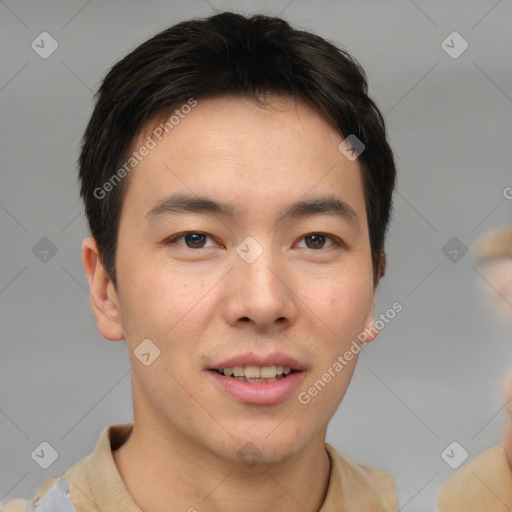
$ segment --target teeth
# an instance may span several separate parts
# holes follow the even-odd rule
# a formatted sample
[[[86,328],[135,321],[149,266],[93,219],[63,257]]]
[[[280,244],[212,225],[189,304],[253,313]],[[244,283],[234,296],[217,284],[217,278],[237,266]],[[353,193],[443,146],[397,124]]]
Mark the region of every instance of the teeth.
[[[260,367],[252,365],[242,366],[228,367],[219,371],[226,376],[246,377],[250,379],[265,378],[271,379],[276,377],[278,375],[288,375],[291,371],[291,367],[275,366]]]
[[[233,368],[233,375],[236,376],[244,376],[244,367],[240,366],[236,366],[234,367]]]
[[[275,366],[269,366],[267,367],[262,367],[261,370],[261,378],[272,378],[276,377],[277,373],[277,367]]]
[[[246,378],[260,378],[261,374],[260,367],[251,365],[247,365],[245,368],[245,372],[244,373]]]

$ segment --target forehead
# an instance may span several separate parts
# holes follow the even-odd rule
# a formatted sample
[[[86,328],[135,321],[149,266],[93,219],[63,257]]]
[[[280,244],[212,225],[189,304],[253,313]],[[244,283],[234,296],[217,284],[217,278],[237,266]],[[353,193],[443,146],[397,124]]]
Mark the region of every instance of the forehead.
[[[360,163],[344,157],[337,147],[343,138],[317,111],[304,102],[285,97],[274,97],[271,103],[261,106],[246,98],[229,96],[197,100],[197,106],[156,116],[141,130],[131,149],[135,151],[151,138],[156,145],[137,165],[130,175],[125,200],[136,199],[130,203],[146,208],[157,199],[176,191],[205,196],[214,195],[220,201],[248,206],[272,203],[284,204],[285,200],[317,193],[322,195],[334,193],[361,205],[364,200]],[[161,141],[154,134],[162,132]]]

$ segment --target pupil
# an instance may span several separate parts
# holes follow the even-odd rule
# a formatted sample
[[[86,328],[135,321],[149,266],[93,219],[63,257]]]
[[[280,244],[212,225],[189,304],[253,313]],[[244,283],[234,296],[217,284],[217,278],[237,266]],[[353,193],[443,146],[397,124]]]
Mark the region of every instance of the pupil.
[[[201,244],[201,237],[205,237],[203,236],[205,235],[193,233],[195,234],[187,234],[185,237],[188,245],[192,244],[193,245],[197,244]],[[191,239],[192,237],[192,241]],[[199,241],[198,239],[199,237]]]
[[[320,245],[322,245],[321,241],[322,243],[324,236],[325,235],[310,235],[307,237],[311,240],[317,240],[316,241],[316,242],[314,241],[313,244],[316,248],[318,246],[319,238],[320,240]]]

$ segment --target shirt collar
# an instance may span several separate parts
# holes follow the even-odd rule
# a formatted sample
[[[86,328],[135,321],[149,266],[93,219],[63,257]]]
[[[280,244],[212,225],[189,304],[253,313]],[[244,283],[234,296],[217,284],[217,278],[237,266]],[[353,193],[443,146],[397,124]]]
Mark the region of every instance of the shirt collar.
[[[87,461],[87,470],[90,488],[94,500],[101,512],[117,512],[121,509],[125,512],[143,512],[133,500],[123,481],[113,458],[112,451],[121,446],[131,435],[133,424],[119,424],[105,427],[101,434],[93,451]],[[354,464],[347,462],[329,443],[324,444],[329,457],[331,468],[326,496],[319,512],[337,512],[345,509],[339,506],[346,503],[346,493],[342,489],[347,478],[346,474],[354,471]],[[355,494],[359,494],[355,489]]]

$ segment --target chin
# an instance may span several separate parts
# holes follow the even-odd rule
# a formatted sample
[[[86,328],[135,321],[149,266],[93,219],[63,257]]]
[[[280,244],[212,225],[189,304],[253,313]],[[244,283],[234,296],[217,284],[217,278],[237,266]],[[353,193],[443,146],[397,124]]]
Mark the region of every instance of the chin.
[[[269,432],[259,435],[249,435],[237,438],[234,442],[230,451],[232,460],[242,462],[249,467],[258,464],[274,464],[279,463],[292,457],[298,453],[307,443],[304,438],[293,438],[293,436],[283,431],[280,436],[274,432],[269,434]]]

